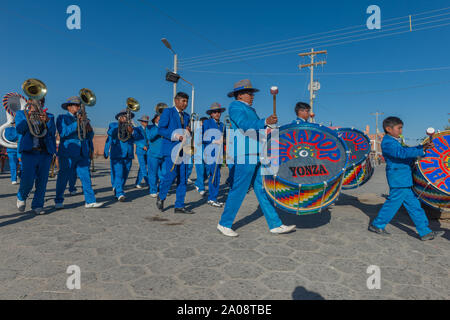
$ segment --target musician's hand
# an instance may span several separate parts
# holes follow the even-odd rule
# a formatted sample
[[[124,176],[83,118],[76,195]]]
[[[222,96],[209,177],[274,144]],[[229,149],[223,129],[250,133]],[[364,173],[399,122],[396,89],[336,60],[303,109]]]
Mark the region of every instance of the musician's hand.
[[[127,130],[130,134],[133,133],[134,129],[132,126],[128,126],[127,129]]]
[[[428,143],[424,144],[423,149],[426,150],[434,148],[435,146],[433,142],[426,142]]]
[[[266,124],[268,125],[272,125],[277,123],[278,121],[278,119],[276,115],[272,115],[267,118],[266,119]]]
[[[88,122],[86,126],[87,133],[88,132],[94,131],[93,130],[89,122]]]
[[[145,145],[143,148],[144,151],[147,151],[148,149]]]

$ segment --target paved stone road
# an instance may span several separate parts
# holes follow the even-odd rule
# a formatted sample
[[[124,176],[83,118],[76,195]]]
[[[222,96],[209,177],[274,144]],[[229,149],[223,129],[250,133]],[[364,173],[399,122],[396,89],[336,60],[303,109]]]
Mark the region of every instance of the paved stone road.
[[[386,229],[393,234],[388,238],[380,237],[367,231],[368,221],[375,216],[384,200],[382,196],[387,190],[383,167],[379,168],[370,182],[358,190],[344,191],[336,205],[320,214],[299,217],[289,214],[279,213],[285,224],[297,224],[297,231],[287,235],[274,235],[270,234],[253,192],[248,195],[239,213],[234,227],[241,236],[235,239],[222,236],[215,228],[222,210],[209,207],[190,184],[187,200],[197,213],[191,216],[180,216],[173,213],[174,194],[166,202],[168,209],[163,215],[156,210],[155,200],[147,195],[147,189],[133,189],[136,172],[135,163],[129,181],[128,195],[131,201],[123,203],[116,202],[112,196],[107,161],[97,161],[94,183],[98,200],[107,202],[106,208],[86,211],[82,194],[65,198],[66,209],[56,212],[52,208],[55,191],[55,179],[50,179],[46,199],[47,215],[19,214],[15,206],[17,186],[11,186],[7,175],[0,175],[0,299],[267,299],[450,299],[450,252],[448,224],[432,221],[431,228],[448,230],[444,237],[424,243],[418,239],[408,216],[402,211]],[[70,290],[66,288],[67,268],[70,264],[81,267],[81,290]],[[365,284],[369,276],[366,272],[369,265],[378,265],[381,271],[381,289],[369,290]]]

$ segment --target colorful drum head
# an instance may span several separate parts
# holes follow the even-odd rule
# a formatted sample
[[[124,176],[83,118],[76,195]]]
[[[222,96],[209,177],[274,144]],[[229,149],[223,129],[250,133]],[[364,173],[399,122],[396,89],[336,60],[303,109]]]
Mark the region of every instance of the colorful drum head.
[[[344,140],[349,150],[349,161],[347,169],[344,176],[343,189],[352,189],[361,186],[369,180],[373,173],[373,167],[370,161],[369,156],[371,148],[370,139],[362,132],[353,128],[339,128],[337,131],[340,138]]]
[[[267,152],[272,164],[272,168],[268,170],[263,170],[263,180],[265,189],[275,206],[297,214],[314,213],[319,211],[333,202],[340,191],[342,177],[347,163],[347,147],[334,131],[326,127],[310,123],[298,123],[280,127],[278,137],[274,135],[269,135]]]
[[[433,141],[435,148],[427,150],[426,156],[417,161],[413,175],[414,185],[413,189],[420,199],[427,204],[436,208],[445,208],[446,209],[450,208],[450,131],[444,131],[433,135]],[[424,143],[428,142],[430,138],[427,138]]]

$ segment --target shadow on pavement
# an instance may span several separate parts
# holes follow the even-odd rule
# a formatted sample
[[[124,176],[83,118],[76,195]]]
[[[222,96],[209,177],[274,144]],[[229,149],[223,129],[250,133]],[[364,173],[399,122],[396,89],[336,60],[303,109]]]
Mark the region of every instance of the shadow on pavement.
[[[293,292],[292,295],[292,300],[325,300],[324,297],[319,294],[315,292],[309,291],[307,290],[303,287],[298,286]]]

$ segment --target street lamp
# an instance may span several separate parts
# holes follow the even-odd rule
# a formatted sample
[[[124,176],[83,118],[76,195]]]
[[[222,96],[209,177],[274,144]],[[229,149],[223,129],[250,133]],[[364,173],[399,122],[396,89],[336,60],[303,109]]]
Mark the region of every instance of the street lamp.
[[[171,45],[166,38],[162,38],[161,40],[164,45],[174,54],[174,62],[173,73],[177,74],[177,67],[178,63],[177,59],[177,55],[174,50],[173,50]],[[177,89],[177,83],[175,80],[173,83],[173,99],[174,101]]]

